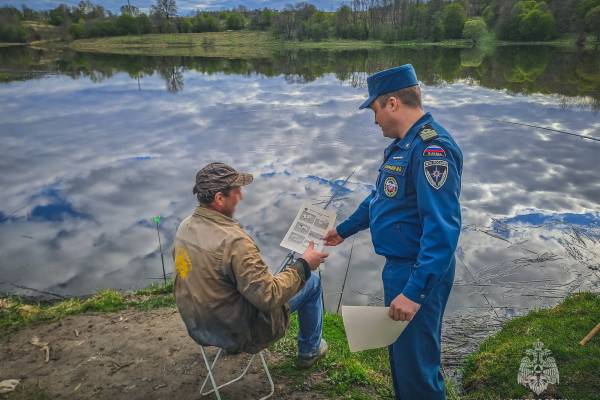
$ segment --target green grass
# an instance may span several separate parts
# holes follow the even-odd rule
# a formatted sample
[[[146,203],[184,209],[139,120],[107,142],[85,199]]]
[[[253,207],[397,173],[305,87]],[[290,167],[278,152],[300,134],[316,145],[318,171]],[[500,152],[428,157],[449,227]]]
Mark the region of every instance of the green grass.
[[[531,393],[517,382],[517,375],[521,359],[536,339],[540,339],[556,359],[560,375],[560,384],[543,392],[553,397],[583,400],[596,399],[600,389],[600,334],[584,347],[577,344],[600,320],[600,294],[582,293],[568,298],[561,304],[551,309],[539,310],[507,322],[501,331],[484,341],[477,352],[468,357],[465,364],[463,378],[464,393],[459,396],[457,387],[447,380],[448,400],[482,400],[492,399],[525,398]],[[301,371],[295,367],[298,325],[296,317],[292,316],[290,328],[285,336],[270,348],[276,357],[271,370],[275,376],[290,383],[296,389],[310,389],[334,398],[353,399],[393,399],[387,352],[383,349],[354,353],[349,351],[342,320],[339,315],[326,313],[324,319],[324,337],[329,344],[329,353],[311,369]],[[0,297],[0,337],[28,325],[59,320],[66,316],[89,312],[112,312],[128,309],[148,310],[161,307],[175,306],[172,281],[165,286],[156,285],[129,294],[107,289],[87,299],[68,299],[53,303],[29,303],[17,297]]]
[[[367,49],[380,49],[393,47],[412,48],[434,47],[457,48],[466,48],[474,46],[471,41],[462,39],[448,40],[437,42],[418,40],[386,43],[378,40],[357,40],[331,39],[319,41],[282,40],[267,32],[249,31],[229,31],[223,32],[188,33],[136,35],[76,40],[69,45],[74,50],[84,52],[138,55],[165,56],[194,56],[228,58],[267,58],[279,51],[296,49],[337,51]],[[488,33],[477,46],[494,48],[500,46],[525,45],[539,45],[576,48],[576,38],[573,34],[550,41],[540,42],[511,42],[496,40],[494,33]],[[591,36],[585,46],[591,48],[595,44]]]
[[[53,26],[47,23],[38,21],[23,21],[22,26],[32,33],[32,36],[39,38],[41,40],[36,40],[26,43],[10,43],[0,42],[0,48],[6,47],[23,46],[31,46],[36,48],[40,48],[48,49],[46,48],[64,47],[66,44],[64,40],[64,35],[59,27]]]
[[[387,44],[381,41],[369,40],[348,40],[300,41],[288,41],[279,39],[269,33],[250,31],[230,31],[226,32],[215,32],[180,34],[153,34],[133,36],[125,36],[77,40],[71,43],[70,47],[75,50],[85,52],[144,55],[165,56],[196,56],[230,58],[262,58],[271,57],[274,52],[289,49],[315,49],[335,51],[366,49],[380,49],[386,47],[419,47],[432,46],[455,47],[469,47],[469,42],[465,40],[457,40],[438,42],[413,41],[409,42],[398,42]]]
[[[337,399],[394,399],[387,349],[377,349],[354,353],[350,353],[341,316],[327,312],[324,317],[323,328],[323,336],[329,345],[329,350],[325,358],[317,362],[312,368],[307,370],[297,369],[295,365],[297,350],[296,340],[298,329],[296,314],[292,315],[290,328],[285,337],[270,347],[272,351],[284,357],[270,369],[275,376],[290,380],[297,389],[306,388],[307,383],[318,391]],[[449,400],[458,400],[457,390],[451,382],[447,381],[446,386]],[[313,380],[315,376],[319,378]]]
[[[10,72],[0,72],[0,83],[13,81],[19,78],[19,74],[17,74]]]
[[[477,48],[491,54],[497,47],[516,46],[542,46],[559,47],[572,49],[576,49],[578,48],[577,44],[578,36],[573,34],[567,34],[558,38],[548,41],[504,41],[498,39],[493,31],[489,31],[475,43],[468,41],[466,47],[472,47]],[[588,35],[583,46],[586,49],[590,50],[596,47],[595,37],[591,35]]]
[[[380,49],[388,47],[401,47],[416,48],[429,47],[466,48],[474,46],[469,40],[457,39],[434,42],[423,40],[400,41],[388,43],[380,40],[364,40],[330,39],[318,41],[281,40],[269,32],[251,31],[227,31],[221,32],[159,34],[134,35],[74,40],[69,45],[73,50],[84,52],[135,55],[166,56],[196,56],[226,58],[269,58],[275,52],[288,49],[315,49],[333,51],[372,49]],[[51,47],[67,45],[63,40],[59,29],[46,23],[25,20],[24,26],[40,35],[45,40],[29,43],[34,46]],[[491,31],[484,37],[483,46],[539,45],[576,48],[577,35],[570,34],[551,41],[533,42],[513,42],[497,40]],[[592,49],[595,45],[595,37],[589,34],[584,47]],[[0,48],[18,44],[0,43]]]
[[[578,47],[577,44],[578,36],[575,34],[567,34],[561,37],[548,41],[520,42],[496,41],[497,45],[507,46],[516,45],[533,45],[550,46],[559,47],[570,48],[574,49]],[[587,35],[585,42],[583,46],[586,49],[593,49],[597,46],[596,39],[594,35]]]
[[[464,400],[523,398],[531,393],[517,382],[517,376],[521,359],[526,355],[525,350],[530,349],[536,339],[541,340],[555,359],[560,376],[559,384],[555,386],[551,385],[542,395],[549,395],[554,398],[562,398],[584,400],[598,399],[600,389],[600,335],[585,346],[580,346],[579,342],[600,320],[600,294],[582,293],[570,297],[554,308],[535,311],[507,322],[499,332],[482,343],[478,351],[467,358],[463,374]]]
[[[0,336],[9,334],[15,330],[31,324],[56,321],[66,316],[90,312],[113,312],[131,308],[143,310],[175,305],[173,293],[173,283],[169,281],[168,285],[156,285],[128,294],[113,290],[104,290],[91,297],[84,299],[72,298],[57,302],[42,302],[34,303],[25,301],[19,297],[15,296],[0,298]]]
[[[351,353],[348,346],[341,316],[327,312],[324,317],[324,335],[329,345],[328,355],[311,369],[299,371],[295,366],[297,347],[296,340],[298,329],[297,316],[292,315],[290,328],[285,337],[271,347],[276,359],[271,368],[274,376],[291,383],[295,389],[307,389],[307,381],[310,389],[337,399],[393,399],[393,392],[386,348],[356,353]],[[104,290],[87,299],[69,299],[52,303],[37,303],[27,302],[15,296],[0,298],[0,336],[8,335],[18,329],[35,324],[56,321],[66,316],[90,312],[112,312],[128,309],[148,310],[161,307],[173,307],[175,303],[173,294],[173,284],[171,281],[167,286],[157,285],[128,294],[112,290]],[[33,388],[23,388],[23,396],[13,398],[45,398]],[[457,400],[456,390],[448,383],[449,400]]]
[[[190,56],[255,58],[268,57],[272,55],[272,50],[280,45],[270,34],[259,32],[210,32],[212,33],[184,34],[153,34],[134,36],[125,36],[77,40],[71,43],[70,47],[78,51],[88,52],[122,54],[166,56]]]
[[[327,356],[318,362],[315,367],[307,370],[296,369],[295,364],[297,349],[296,339],[298,330],[297,318],[292,314],[291,326],[285,337],[272,346],[271,351],[284,356],[281,361],[272,367],[273,374],[278,377],[284,377],[292,382],[298,389],[305,387],[305,383],[312,374],[320,377],[314,384],[316,389],[337,398],[366,399],[375,397],[380,398],[393,398],[387,352],[386,348],[356,353],[351,353],[348,346],[341,316],[328,313],[324,317],[323,336],[330,346]]]

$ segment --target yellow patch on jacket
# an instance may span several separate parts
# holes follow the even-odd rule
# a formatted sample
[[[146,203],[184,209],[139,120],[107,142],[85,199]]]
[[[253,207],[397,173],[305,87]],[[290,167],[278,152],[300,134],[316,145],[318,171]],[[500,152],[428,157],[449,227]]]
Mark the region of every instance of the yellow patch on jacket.
[[[177,272],[182,279],[186,278],[192,266],[190,257],[187,251],[184,247],[177,247],[175,250],[175,265]]]

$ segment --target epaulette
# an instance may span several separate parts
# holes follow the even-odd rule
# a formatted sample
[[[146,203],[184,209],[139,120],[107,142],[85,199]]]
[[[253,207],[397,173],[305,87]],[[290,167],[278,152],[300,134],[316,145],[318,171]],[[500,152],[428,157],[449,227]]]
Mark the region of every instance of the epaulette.
[[[426,125],[420,130],[419,135],[424,142],[426,142],[430,141],[439,137],[439,136],[435,130],[428,125]]]

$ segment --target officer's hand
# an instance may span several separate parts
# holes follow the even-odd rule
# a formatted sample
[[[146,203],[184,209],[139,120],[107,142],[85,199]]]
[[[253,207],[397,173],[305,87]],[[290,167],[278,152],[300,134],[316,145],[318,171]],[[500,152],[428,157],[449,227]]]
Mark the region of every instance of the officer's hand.
[[[325,261],[329,254],[328,253],[320,252],[314,249],[314,242],[310,241],[308,247],[302,256],[302,257],[309,265],[312,270],[316,270],[319,266],[319,265]]]
[[[421,306],[417,303],[412,301],[406,297],[402,293],[394,299],[390,305],[389,312],[389,317],[394,320],[399,321],[411,321]]]
[[[337,232],[335,228],[334,228],[327,231],[323,238],[326,246],[336,246],[342,243],[344,240]]]

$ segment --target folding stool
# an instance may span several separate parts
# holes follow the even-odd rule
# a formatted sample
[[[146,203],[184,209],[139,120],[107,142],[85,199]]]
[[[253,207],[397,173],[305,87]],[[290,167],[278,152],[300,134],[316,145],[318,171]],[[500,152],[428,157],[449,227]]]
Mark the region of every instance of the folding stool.
[[[257,354],[260,357],[263,367],[269,382],[271,390],[269,394],[259,399],[260,400],[264,400],[270,398],[274,393],[274,384],[266,362],[264,356],[263,350],[257,353],[252,355],[247,365],[243,371],[238,377],[218,386],[217,386],[214,374],[214,369],[218,359],[221,354],[223,349],[219,348],[216,355],[211,364],[208,359],[204,350],[204,347],[200,345],[200,347],[203,359],[207,368],[207,375],[200,389],[201,396],[205,396],[214,392],[216,396],[217,400],[221,400],[219,389],[238,381],[244,377]],[[203,390],[209,380],[213,386],[212,390],[205,392]]]

